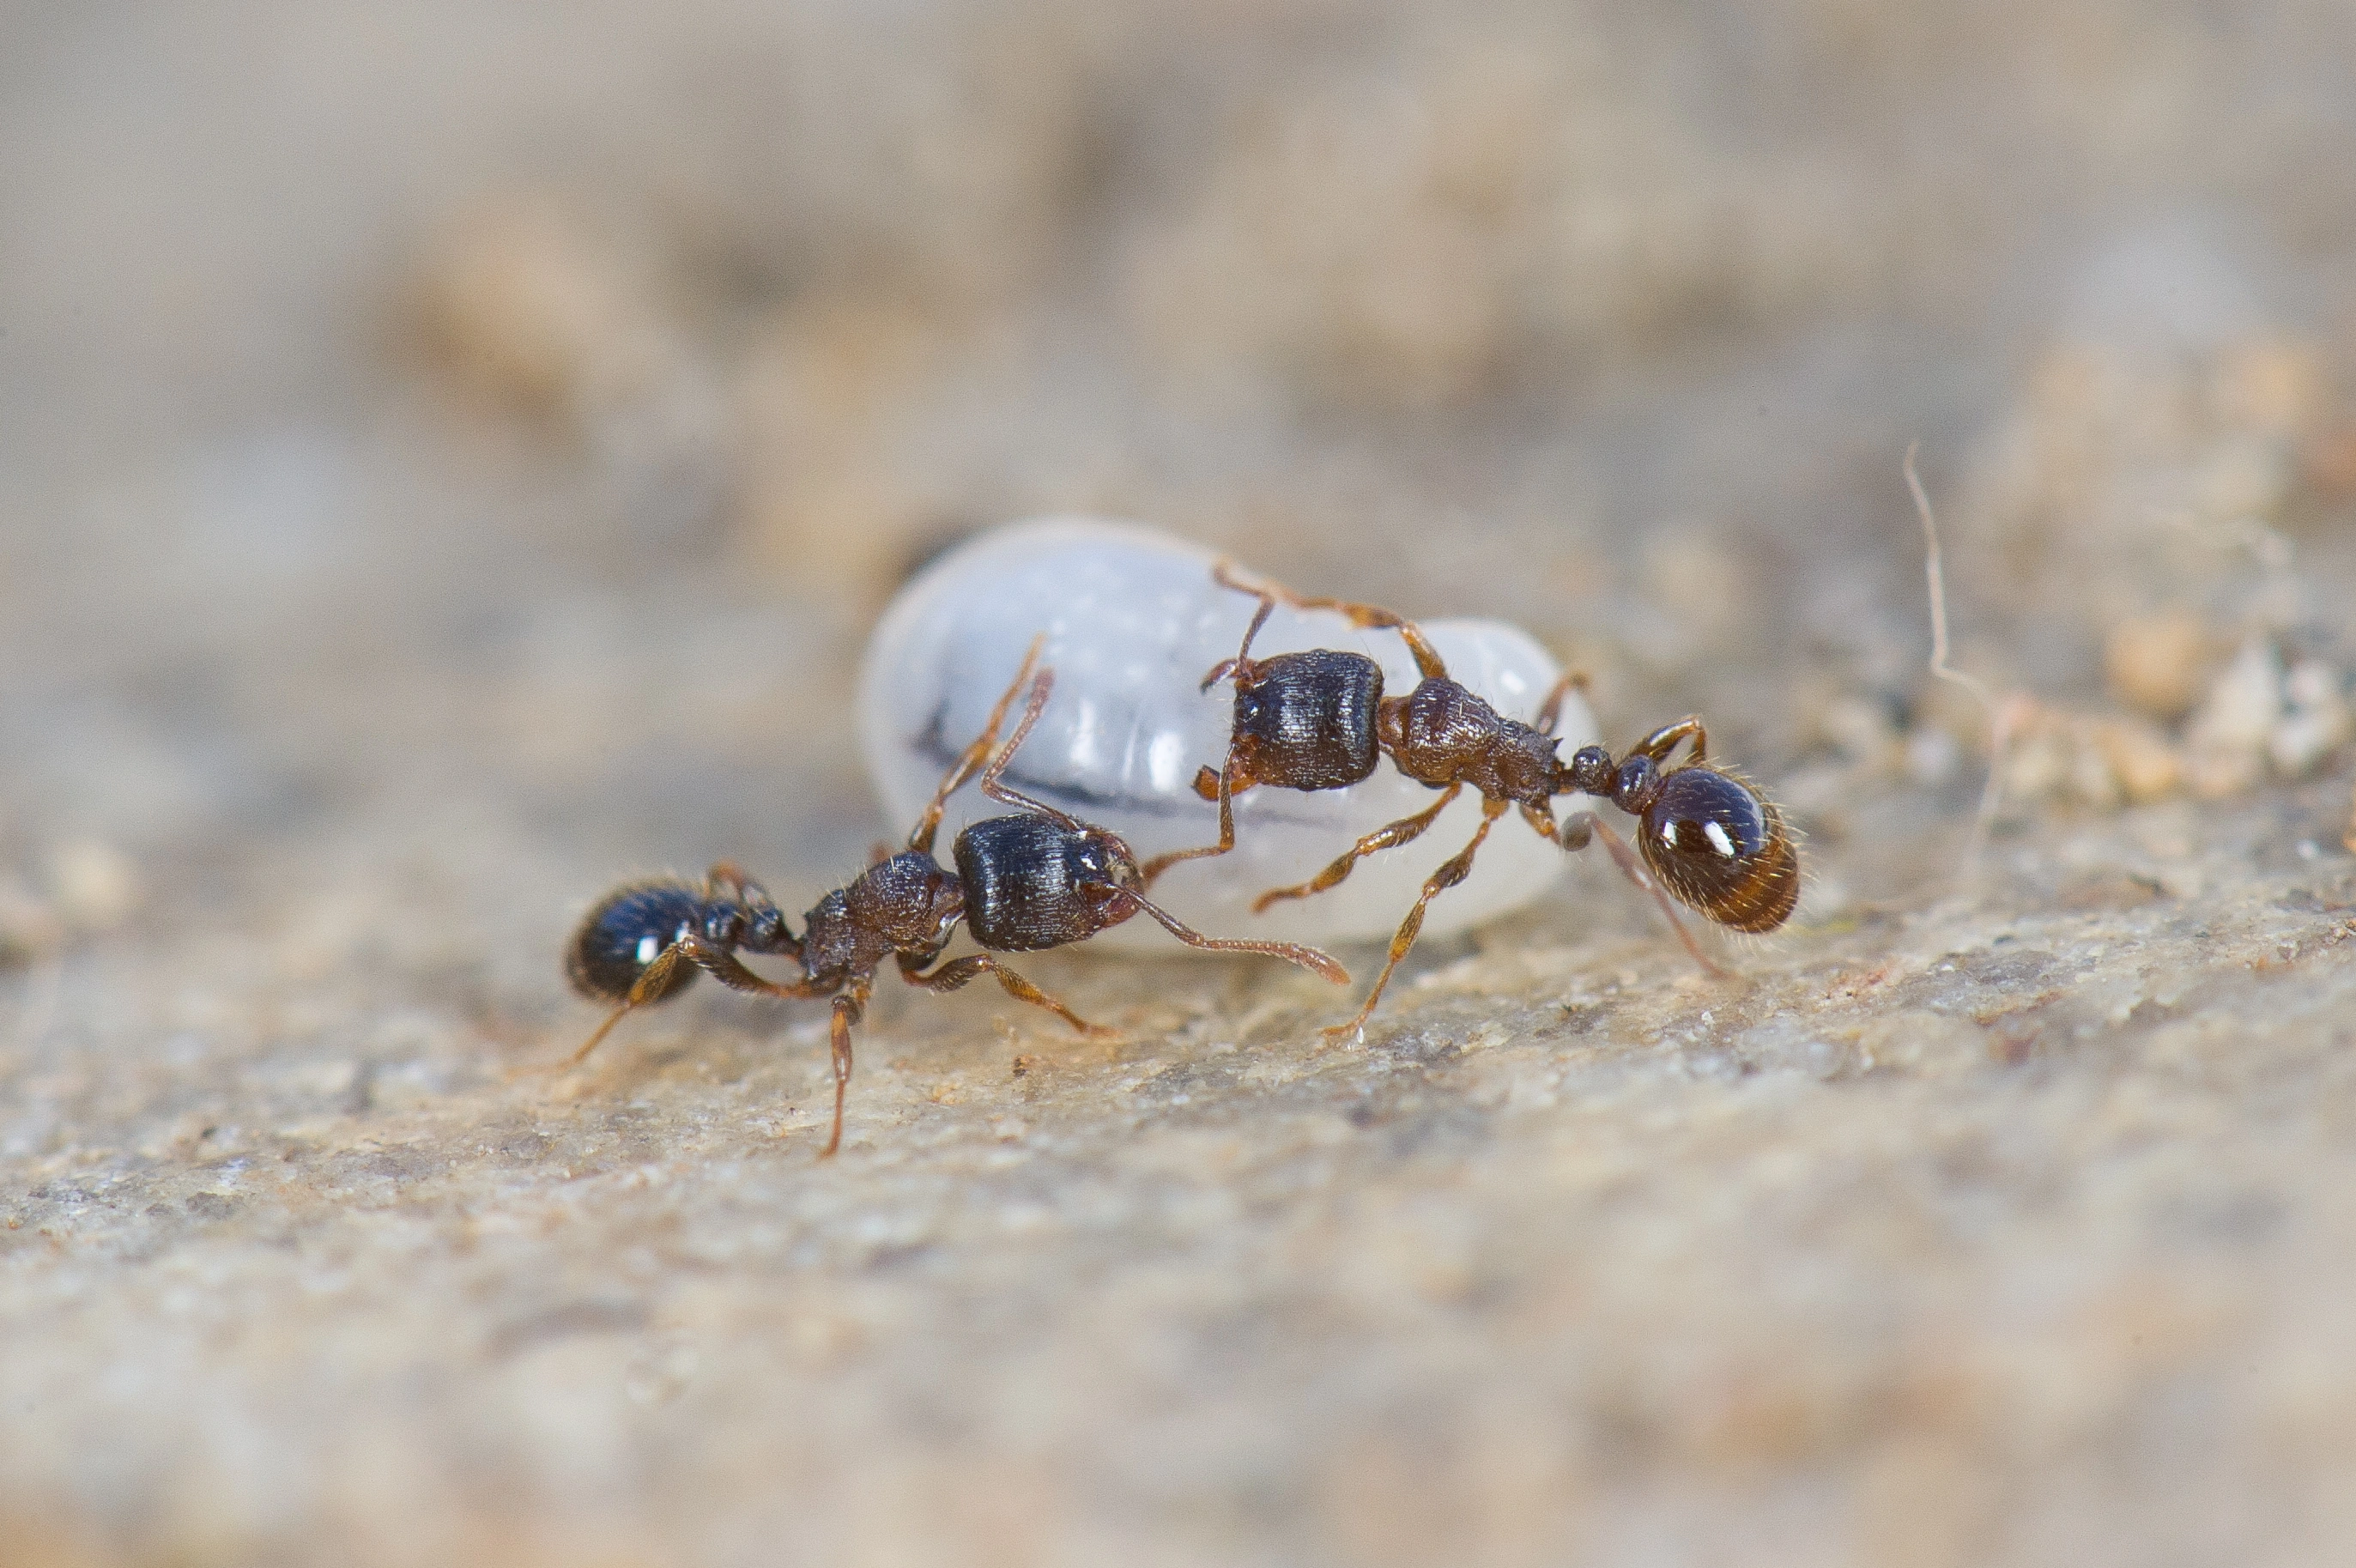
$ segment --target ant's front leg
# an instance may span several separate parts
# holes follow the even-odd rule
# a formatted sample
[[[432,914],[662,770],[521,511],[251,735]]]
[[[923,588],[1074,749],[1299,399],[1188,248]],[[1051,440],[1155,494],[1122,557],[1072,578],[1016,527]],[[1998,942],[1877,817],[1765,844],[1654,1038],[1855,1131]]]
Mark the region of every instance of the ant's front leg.
[[[1032,682],[1031,692],[1023,720],[1004,745],[997,751],[980,774],[980,789],[985,797],[1046,818],[1076,833],[1085,826],[1068,814],[1003,784],[1003,774],[1040,719],[1050,699],[1055,679],[1053,669],[1041,670]]]
[[[1205,691],[1232,674],[1240,681],[1248,677],[1253,663],[1249,656],[1249,648],[1275,608],[1277,601],[1274,593],[1265,589],[1251,587],[1234,579],[1228,573],[1229,563],[1222,560],[1214,567],[1214,580],[1222,586],[1256,596],[1260,603],[1243,636],[1237,656],[1214,666],[1202,680],[1199,689]]]
[[[1141,886],[1148,888],[1170,867],[1183,861],[1222,855],[1234,849],[1237,840],[1233,805],[1234,794],[1251,788],[1258,782],[1248,774],[1238,754],[1239,748],[1232,741],[1226,765],[1215,773],[1206,766],[1199,769],[1193,786],[1196,794],[1215,800],[1219,807],[1220,832],[1216,844],[1162,854],[1146,862],[1141,869]]]
[[[1411,842],[1428,829],[1462,790],[1462,784],[1449,784],[1431,808],[1392,823],[1358,839],[1352,848],[1331,863],[1308,883],[1265,891],[1254,902],[1253,912],[1261,913],[1276,901],[1305,898],[1336,886],[1349,876],[1356,861],[1364,857]]]

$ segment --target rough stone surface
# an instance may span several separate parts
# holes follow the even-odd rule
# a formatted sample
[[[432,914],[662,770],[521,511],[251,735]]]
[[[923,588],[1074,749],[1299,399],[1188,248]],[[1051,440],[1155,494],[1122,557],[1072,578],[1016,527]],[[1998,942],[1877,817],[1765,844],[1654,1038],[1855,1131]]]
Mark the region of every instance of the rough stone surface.
[[[1785,1],[1688,8],[993,4],[356,7],[26,7],[0,23],[0,1563],[2329,1563],[2356,1556],[2356,916],[2348,704],[2356,571],[2356,160],[2346,156],[2356,39],[2342,6],[2094,0],[1988,10]],[[1705,979],[1602,863],[1537,909],[1420,948],[1360,1043],[1322,1048],[1328,988],[1270,967],[1044,955],[1023,968],[1119,1036],[1087,1040],[997,993],[883,994],[862,1037],[843,1154],[823,1164],[824,1013],[697,989],[552,1073],[596,1019],[560,979],[569,923],[622,877],[735,858],[801,910],[884,836],[852,745],[851,673],[869,618],[912,561],[981,523],[1061,509],[1141,516],[1322,591],[1520,622],[1585,668],[1616,742],[1687,710],[1807,828],[1811,886],[1785,933],[1719,945],[1737,980]],[[1995,819],[1965,873],[1991,712],[1928,672],[1920,539],[1898,464],[1914,436],[1946,531],[1958,664],[1987,680],[2007,737]]]

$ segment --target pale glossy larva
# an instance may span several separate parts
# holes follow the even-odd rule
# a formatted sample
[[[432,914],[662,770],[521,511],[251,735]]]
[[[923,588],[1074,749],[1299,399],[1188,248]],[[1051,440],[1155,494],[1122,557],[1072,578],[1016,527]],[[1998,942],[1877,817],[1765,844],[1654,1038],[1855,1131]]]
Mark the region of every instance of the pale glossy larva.
[[[1226,752],[1234,699],[1226,686],[1198,688],[1210,667],[1233,656],[1256,603],[1213,581],[1214,551],[1143,527],[1073,517],[1008,525],[966,543],[925,569],[891,603],[868,645],[858,699],[862,747],[889,822],[909,821],[924,807],[946,766],[980,729],[1033,639],[1044,634],[1043,663],[1056,671],[1054,699],[1008,773],[1009,784],[1125,837],[1141,859],[1216,839],[1217,810],[1190,787],[1198,766],[1218,766]],[[1481,817],[1478,798],[1461,797],[1415,845],[1362,860],[1347,881],[1323,895],[1250,912],[1258,893],[1312,875],[1359,835],[1430,805],[1434,795],[1386,764],[1362,784],[1331,792],[1258,788],[1237,799],[1237,848],[1229,855],[1176,865],[1155,886],[1155,897],[1182,919],[1212,934],[1320,943],[1387,938],[1431,869],[1470,839]],[[1420,623],[1455,677],[1506,715],[1529,720],[1560,671],[1528,635],[1497,621],[1443,619]],[[1494,833],[1469,880],[1430,906],[1426,935],[1455,931],[1532,901],[1561,874],[1565,850],[1528,832]],[[1321,646],[1365,653],[1382,665],[1387,690],[1411,690],[1418,671],[1396,634],[1353,629],[1340,615],[1277,609],[1253,647],[1256,656]],[[1597,739],[1591,713],[1573,692],[1558,723],[1561,757]],[[1087,947],[1169,950],[1160,933],[1116,927]],[[949,804],[946,830],[1001,811],[969,787]]]

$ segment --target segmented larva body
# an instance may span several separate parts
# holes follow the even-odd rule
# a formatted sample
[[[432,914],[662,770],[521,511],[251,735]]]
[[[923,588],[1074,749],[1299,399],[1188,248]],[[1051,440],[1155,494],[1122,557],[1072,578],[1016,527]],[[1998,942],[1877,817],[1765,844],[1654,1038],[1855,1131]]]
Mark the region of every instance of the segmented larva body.
[[[1192,788],[1198,767],[1219,767],[1227,752],[1235,695],[1226,683],[1201,690],[1203,675],[1234,655],[1257,603],[1214,582],[1215,551],[1141,526],[1070,517],[1009,525],[966,543],[926,567],[889,604],[867,647],[858,699],[862,743],[888,821],[907,821],[922,810],[950,759],[980,727],[1035,635],[1046,636],[1041,662],[1056,672],[1053,699],[1005,776],[1016,788],[1125,837],[1141,859],[1217,839],[1218,809]],[[1480,819],[1480,800],[1459,798],[1416,846],[1364,859],[1341,887],[1253,914],[1258,894],[1312,875],[1360,836],[1431,805],[1434,793],[1384,763],[1365,781],[1338,791],[1257,788],[1235,799],[1238,842],[1232,854],[1175,865],[1155,886],[1156,898],[1185,923],[1221,935],[1311,943],[1387,939],[1432,869],[1467,841]],[[1497,621],[1443,619],[1420,623],[1455,677],[1505,715],[1529,720],[1560,673],[1556,662],[1526,633]],[[1468,880],[1431,905],[1426,935],[1459,930],[1531,902],[1560,876],[1566,851],[1533,834],[1494,834]],[[1395,633],[1354,629],[1339,614],[1278,608],[1253,645],[1255,657],[1321,647],[1364,653],[1382,666],[1386,691],[1413,690],[1418,669]],[[1557,726],[1562,758],[1598,739],[1591,713],[1572,692]],[[946,831],[999,812],[969,786],[949,803]],[[1088,947],[1168,952],[1157,935],[1117,926]]]

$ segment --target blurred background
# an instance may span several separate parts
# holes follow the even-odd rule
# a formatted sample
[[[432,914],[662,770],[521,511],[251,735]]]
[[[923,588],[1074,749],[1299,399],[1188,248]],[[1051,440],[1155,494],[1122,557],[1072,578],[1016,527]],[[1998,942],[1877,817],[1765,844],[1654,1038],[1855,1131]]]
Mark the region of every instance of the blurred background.
[[[2335,4],[2078,3],[1942,10],[1838,0],[1698,6],[936,3],[737,5],[23,7],[0,23],[0,856],[18,950],[129,910],[132,875],[177,919],[266,880],[297,901],[394,859],[494,891],[732,851],[816,889],[874,825],[849,752],[848,679],[868,620],[908,567],[965,531],[1045,509],[1129,515],[1206,539],[1299,582],[1430,613],[1504,615],[1597,671],[1612,735],[1699,708],[1727,752],[1789,787],[1827,853],[1889,788],[1951,812],[1987,716],[1925,678],[1920,539],[1898,467],[1911,439],[1948,526],[1959,663],[2051,703],[2015,795],[2093,805],[2265,778],[2263,743],[2204,763],[2185,752],[2188,721],[2243,648],[2323,715],[2288,743],[2288,772],[2315,768],[2338,742],[2355,453],[2356,20]]]
[[[1130,517],[1205,539],[1307,590],[1518,622],[1593,674],[1612,742],[1689,709],[1810,831],[1817,925],[1912,894],[1954,862],[1987,762],[1988,710],[1930,677],[1921,532],[1900,469],[1911,441],[1945,531],[1956,662],[2011,699],[1998,840],[2156,803],[2345,798],[2356,496],[2356,11],[2334,0],[1997,0],[1966,7],[1836,0],[1420,5],[1385,0],[691,0],[676,5],[88,3],[0,8],[0,1006],[17,1020],[0,1153],[34,1169],[111,1115],[194,1138],[212,1050],[319,1058],[542,1051],[582,1022],[555,964],[573,914],[622,872],[739,858],[798,909],[858,864],[880,825],[851,744],[851,683],[866,626],[908,571],[966,532],[1046,510]],[[187,1081],[150,1101],[101,1069],[159,1051]],[[2293,835],[2307,859],[2340,855],[2338,805]],[[220,1068],[249,1104],[279,1092],[269,1071]]]

